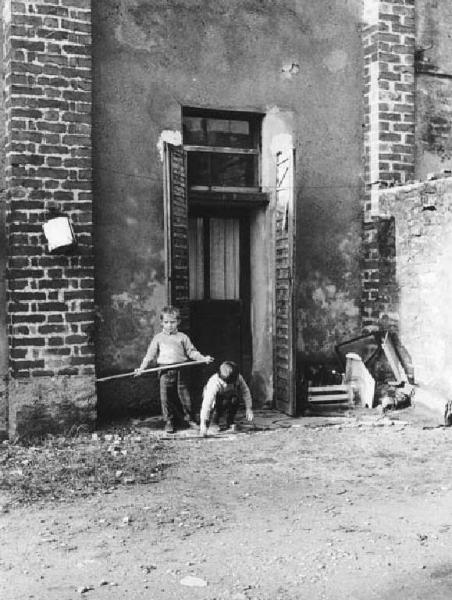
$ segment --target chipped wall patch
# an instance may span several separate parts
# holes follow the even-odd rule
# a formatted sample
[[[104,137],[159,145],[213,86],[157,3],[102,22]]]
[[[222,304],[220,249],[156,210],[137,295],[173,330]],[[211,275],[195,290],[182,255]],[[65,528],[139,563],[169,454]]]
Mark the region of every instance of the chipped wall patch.
[[[342,70],[347,66],[348,62],[348,57],[346,51],[339,49],[341,50],[334,50],[324,59],[323,64],[330,72],[335,73]]]
[[[165,142],[178,146],[182,145],[182,135],[180,131],[176,130],[163,130],[160,135],[158,140],[157,147],[160,157],[160,159],[163,163],[163,146]]]
[[[297,75],[300,71],[300,66],[298,63],[290,62],[292,63],[287,63],[283,65],[281,70],[284,78],[290,79],[295,75]]]
[[[364,0],[363,9],[363,21],[365,26],[369,26],[374,25],[378,22],[379,14],[379,10],[380,0]]]

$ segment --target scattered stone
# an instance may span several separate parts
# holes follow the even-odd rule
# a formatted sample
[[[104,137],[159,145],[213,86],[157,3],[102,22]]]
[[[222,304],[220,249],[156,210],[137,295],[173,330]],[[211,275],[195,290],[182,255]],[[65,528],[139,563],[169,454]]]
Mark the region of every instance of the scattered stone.
[[[93,591],[94,589],[94,587],[92,586],[83,586],[79,588],[77,590],[79,594],[84,594],[90,591]]]
[[[422,544],[423,544],[428,540],[428,536],[424,534],[417,534],[418,541]]]
[[[157,569],[157,566],[154,564],[151,564],[147,565],[141,565],[141,569],[142,569],[146,571],[146,573],[148,573],[152,572],[152,571]]]
[[[180,581],[181,585],[187,586],[190,587],[206,587],[208,583],[204,580],[197,577],[191,576],[186,576]]]

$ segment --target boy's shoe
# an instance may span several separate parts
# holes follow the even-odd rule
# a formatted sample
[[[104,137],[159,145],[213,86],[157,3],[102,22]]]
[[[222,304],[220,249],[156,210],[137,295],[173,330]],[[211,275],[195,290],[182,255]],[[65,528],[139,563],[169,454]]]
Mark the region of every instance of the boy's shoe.
[[[213,424],[209,426],[209,433],[212,434],[216,434],[220,433],[221,429],[219,425],[217,424]]]
[[[192,420],[188,420],[190,421],[185,421],[185,426],[190,429],[197,430],[198,428],[198,426],[196,422]]]
[[[173,424],[171,422],[167,422],[165,426],[165,432],[169,434],[173,434],[175,433],[175,429]]]
[[[239,428],[238,427],[236,424],[232,423],[232,424],[227,425],[227,430],[231,432],[235,432],[238,431]]]

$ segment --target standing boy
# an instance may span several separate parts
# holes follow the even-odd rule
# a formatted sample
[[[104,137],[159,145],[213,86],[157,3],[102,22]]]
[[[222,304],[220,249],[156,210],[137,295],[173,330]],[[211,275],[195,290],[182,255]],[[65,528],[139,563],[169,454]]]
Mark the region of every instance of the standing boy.
[[[158,366],[164,366],[191,361],[204,361],[208,364],[214,360],[212,356],[205,356],[196,349],[188,336],[178,330],[180,322],[180,310],[172,306],[167,306],[162,309],[160,316],[162,331],[154,336],[141,363],[140,367],[135,370],[135,375],[140,375],[151,361],[156,361]],[[179,398],[183,412],[183,416],[186,426],[195,426],[193,419],[190,393],[186,375],[183,369],[168,369],[160,373],[160,395],[162,414],[165,420],[165,432],[174,434],[177,414],[177,397]]]
[[[250,391],[244,379],[240,373],[237,364],[231,361],[225,361],[220,366],[217,373],[210,377],[204,389],[200,420],[200,431],[201,435],[206,436],[211,414],[213,413],[212,420],[215,427],[219,429],[221,416],[226,412],[226,429],[235,430],[234,420],[241,400],[245,403],[246,417],[248,421],[253,421],[252,400]]]

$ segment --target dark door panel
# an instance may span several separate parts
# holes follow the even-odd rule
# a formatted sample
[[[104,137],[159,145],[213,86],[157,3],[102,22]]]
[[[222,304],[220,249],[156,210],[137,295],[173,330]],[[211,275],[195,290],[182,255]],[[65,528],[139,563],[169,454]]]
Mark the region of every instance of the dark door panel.
[[[201,300],[190,302],[191,324],[191,333],[193,341],[201,352],[214,356],[216,365],[225,360],[235,361],[241,368],[242,341],[242,302],[238,300]]]
[[[241,300],[202,300],[190,302],[191,330],[191,338],[196,347],[203,353],[214,357],[215,361],[209,365],[198,368],[193,368],[192,377],[193,400],[195,410],[199,410],[202,396],[202,390],[208,378],[217,370],[220,363],[225,360],[233,360],[242,370],[242,334],[243,330],[242,321],[243,309]]]

